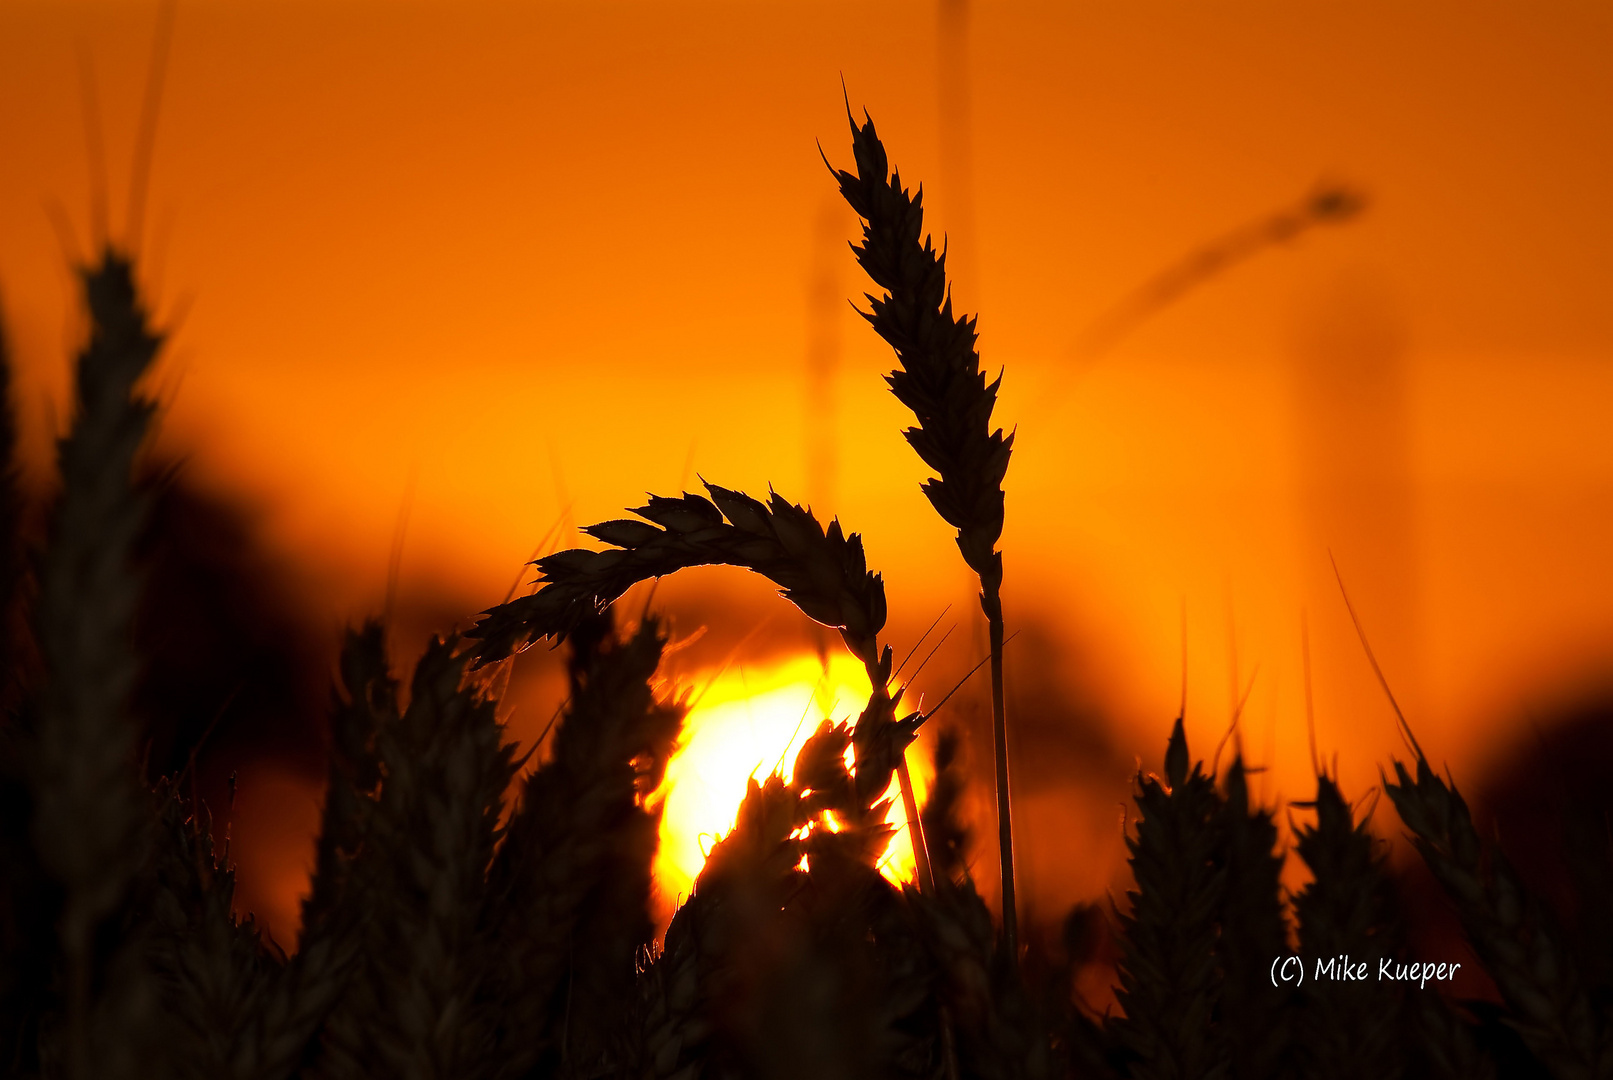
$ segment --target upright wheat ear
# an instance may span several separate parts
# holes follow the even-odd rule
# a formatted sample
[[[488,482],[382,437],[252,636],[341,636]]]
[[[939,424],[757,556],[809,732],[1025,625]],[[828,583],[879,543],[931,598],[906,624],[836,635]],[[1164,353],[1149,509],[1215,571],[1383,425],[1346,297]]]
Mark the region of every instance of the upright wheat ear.
[[[973,317],[954,317],[945,269],[945,251],[937,252],[923,232],[922,191],[910,196],[889,163],[871,119],[861,126],[851,122],[856,173],[831,169],[847,202],[864,222],[862,244],[853,248],[860,264],[885,296],[868,295],[870,310],[863,315],[895,351],[900,368],[886,377],[893,394],[914,413],[919,425],[902,433],[927,466],[940,475],[924,483],[923,491],[943,520],[958,529],[957,544],[966,563],[978,576],[990,634],[993,721],[1005,946],[1010,956],[1017,956],[1017,926],[1002,662],[1004,625],[1001,601],[1002,559],[996,548],[1004,523],[1004,480],[1014,437],[990,426],[1001,377],[988,383],[980,365]]]
[[[1405,958],[1405,939],[1387,859],[1387,845],[1373,836],[1366,813],[1358,817],[1332,777],[1318,771],[1315,800],[1294,806],[1316,813],[1316,823],[1294,825],[1295,849],[1313,876],[1293,900],[1303,958],[1323,958],[1342,955]],[[1298,988],[1293,1039],[1294,1057],[1303,1074],[1324,1080],[1365,1075],[1393,1075],[1408,1067],[1401,1036],[1406,1024],[1405,997],[1398,984],[1375,982],[1356,988],[1354,993],[1340,994],[1338,985],[1313,979]]]
[[[1136,888],[1128,894],[1133,908],[1121,921],[1126,936],[1119,997],[1125,1016],[1114,1025],[1121,1042],[1134,1058],[1128,1074],[1135,1080],[1195,1077],[1222,1080],[1230,1073],[1230,1051],[1220,1022],[1225,979],[1216,955],[1219,926],[1225,910],[1227,875],[1222,854],[1222,804],[1212,777],[1203,774],[1201,761],[1191,764],[1181,718],[1177,719],[1167,747],[1164,778],[1138,775],[1135,801],[1142,815],[1134,837],[1126,837]]]
[[[48,543],[39,566],[39,594],[35,622],[45,673],[31,766],[35,803],[34,836],[42,864],[65,893],[59,927],[68,971],[69,1050],[72,1074],[82,1077],[111,1066],[91,1047],[104,1032],[89,1031],[93,941],[98,925],[118,907],[142,863],[152,826],[134,757],[136,731],[127,707],[139,669],[131,633],[144,578],[132,566],[133,547],[146,518],[147,501],[131,482],[135,458],[146,437],[154,407],[134,391],[161,346],[138,296],[130,261],[108,248],[97,266],[80,272],[90,323],[89,341],[76,360],[73,427],[57,447],[62,489],[52,515]]]

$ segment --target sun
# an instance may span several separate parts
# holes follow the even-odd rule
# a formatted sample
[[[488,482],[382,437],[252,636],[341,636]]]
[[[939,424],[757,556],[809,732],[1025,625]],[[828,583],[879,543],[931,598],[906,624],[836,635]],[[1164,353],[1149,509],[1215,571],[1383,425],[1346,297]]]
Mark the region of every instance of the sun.
[[[713,844],[732,828],[749,779],[780,771],[788,780],[796,754],[823,719],[853,720],[866,704],[870,688],[862,665],[849,656],[834,655],[825,664],[815,655],[803,655],[767,666],[735,666],[694,682],[696,699],[686,721],[684,734],[655,798],[661,800],[662,815],[654,878],[664,899],[679,900],[688,895]],[[893,777],[888,822],[897,829],[880,869],[893,884],[913,880],[914,860],[901,800]],[[922,801],[929,776],[918,754],[909,754],[916,796]]]

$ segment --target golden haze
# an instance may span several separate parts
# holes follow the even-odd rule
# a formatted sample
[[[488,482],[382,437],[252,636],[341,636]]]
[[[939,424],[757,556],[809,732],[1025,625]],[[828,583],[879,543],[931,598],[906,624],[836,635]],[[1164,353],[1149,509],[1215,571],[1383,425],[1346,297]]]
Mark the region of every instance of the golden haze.
[[[729,486],[807,498],[861,532],[890,589],[893,639],[905,647],[948,601],[959,627],[921,686],[936,695],[974,660],[972,596],[949,536],[917,491],[924,472],[896,434],[905,419],[878,379],[892,359],[847,305],[814,302],[815,281],[850,299],[866,287],[843,245],[855,223],[834,201],[814,140],[838,163],[849,156],[839,86],[872,112],[908,182],[924,181],[933,225],[957,244],[960,304],[978,311],[985,363],[1006,368],[999,418],[1018,427],[1005,538],[1009,626],[1035,624],[1046,650],[1009,649],[1009,677],[1062,686],[1081,699],[1119,763],[1086,798],[1025,767],[1026,872],[1041,898],[1100,893],[1116,867],[1114,811],[1132,755],[1156,762],[1181,692],[1184,606],[1189,739],[1211,747],[1252,677],[1242,730],[1268,798],[1309,794],[1300,625],[1309,616],[1318,743],[1359,791],[1398,744],[1333,582],[1331,550],[1423,744],[1461,776],[1474,776],[1518,736],[1520,715],[1603,684],[1613,650],[1613,302],[1613,17],[1605,5],[1171,3],[975,5],[967,38],[969,171],[944,163],[934,4],[310,3],[199,0],[179,6],[142,247],[148,280],[179,327],[158,383],[169,403],[162,437],[203,483],[253,499],[273,547],[302,567],[331,626],[378,608],[398,506],[413,489],[402,587],[486,607],[555,519],[598,520],[697,473]],[[87,56],[99,91],[115,226],[120,224],[154,5],[134,2],[12,3],[0,8],[0,299],[20,366],[16,390],[36,475],[64,406],[64,356],[75,325],[70,275],[44,203],[61,205],[83,241],[91,202],[78,73]],[[1098,358],[1077,352],[1083,333],[1151,276],[1203,243],[1295,199],[1322,175],[1345,178],[1371,192],[1364,217],[1260,254],[1150,317]],[[808,394],[808,342],[839,358],[828,396]],[[835,468],[809,476],[810,426],[829,425]],[[236,849],[244,860],[260,805],[247,785]],[[516,715],[517,731],[532,739],[546,717]]]

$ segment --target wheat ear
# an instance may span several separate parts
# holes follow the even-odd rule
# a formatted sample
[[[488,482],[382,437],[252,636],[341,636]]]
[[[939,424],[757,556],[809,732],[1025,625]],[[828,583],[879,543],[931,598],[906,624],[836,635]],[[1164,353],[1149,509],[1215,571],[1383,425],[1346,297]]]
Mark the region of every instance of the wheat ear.
[[[882,576],[868,570],[860,535],[844,533],[837,519],[824,528],[810,511],[773,492],[767,503],[708,482],[709,499],[686,492],[681,499],[651,496],[648,504],[633,511],[645,520],[615,519],[588,527],[583,531],[615,548],[607,551],[567,550],[537,560],[542,587],[536,592],[487,610],[471,633],[478,665],[500,659],[537,638],[565,636],[587,615],[598,612],[637,583],[701,564],[742,567],[767,577],[810,619],[839,630],[848,650],[862,662],[872,687],[868,725],[859,724],[860,739],[868,746],[873,739],[894,740],[879,750],[895,763],[900,781],[905,770],[905,752],[918,723],[893,722],[901,692],[891,695],[892,655],[877,642],[887,616]],[[932,880],[910,781],[901,783],[921,882]]]
[[[1480,839],[1466,804],[1454,786],[1441,779],[1419,752],[1413,777],[1401,761],[1393,762],[1398,783],[1385,782],[1386,789],[1429,868],[1455,902],[1467,935],[1511,1010],[1510,1020],[1531,1050],[1559,1080],[1586,1080],[1613,1075],[1613,1050],[1603,1018],[1599,1017],[1584,989],[1574,958],[1547,909],[1526,889],[1505,854]]]
[[[106,1066],[92,1061],[90,1021],[93,937],[97,926],[119,906],[142,863],[150,837],[150,817],[134,759],[136,730],[127,708],[138,672],[132,627],[144,580],[132,564],[135,541],[146,520],[148,500],[132,483],[133,468],[155,410],[134,388],[162,345],[138,295],[131,262],[108,248],[97,265],[79,273],[90,320],[90,340],[77,357],[72,428],[57,446],[62,488],[52,513],[47,546],[40,561],[35,626],[45,672],[32,757],[35,843],[44,868],[64,889],[59,929],[68,972],[69,1073],[79,1078]]]
[[[1116,1033],[1132,1057],[1129,1075],[1136,1080],[1174,1080],[1191,1077],[1213,1080],[1227,1075],[1229,1058],[1223,1030],[1216,1022],[1224,987],[1217,963],[1217,937],[1226,897],[1226,870],[1221,860],[1220,805],[1213,781],[1196,761],[1189,772],[1189,756],[1181,718],[1176,719],[1165,756],[1165,777],[1138,776],[1135,800],[1142,815],[1127,843],[1136,888],[1129,893],[1133,909],[1121,919],[1126,938],[1118,996],[1126,1015],[1116,1025]]]
[[[1287,950],[1287,932],[1280,885],[1283,860],[1276,852],[1277,828],[1270,810],[1251,806],[1245,764],[1240,750],[1226,773],[1220,823],[1226,873],[1225,898],[1218,952],[1223,972],[1222,1021],[1226,1030],[1233,1080],[1258,1080],[1279,1075],[1288,1050],[1290,995],[1267,977],[1266,964]]]
[[[685,705],[656,698],[654,679],[666,640],[657,621],[648,617],[633,636],[618,644],[595,633],[574,635],[570,701],[553,738],[553,757],[524,782],[519,803],[489,875],[487,906],[482,916],[485,934],[500,944],[488,974],[487,999],[501,1014],[498,1076],[520,1077],[559,1051],[564,1035],[564,988],[589,908],[611,885],[602,878],[617,869],[622,840],[640,828],[646,814],[639,804],[642,785],[654,777],[641,776],[634,763],[650,759],[656,771],[681,727]],[[630,970],[633,956],[616,958]]]
[[[710,499],[687,493],[679,499],[651,495],[648,504],[631,511],[646,520],[613,520],[586,527],[583,531],[617,550],[568,549],[536,560],[542,588],[486,611],[471,633],[477,665],[501,659],[535,639],[566,635],[584,615],[600,611],[637,583],[699,565],[735,565],[762,574],[781,588],[782,594],[816,622],[838,628],[851,652],[873,668],[879,661],[875,640],[887,617],[881,576],[867,570],[860,536],[844,534],[837,520],[824,529],[809,511],[774,493],[766,504],[738,492],[707,484]],[[890,675],[874,684],[877,693]]]
[[[320,1074],[327,1077],[486,1075],[493,1065],[491,1038],[498,1018],[480,992],[502,944],[488,939],[480,922],[489,865],[499,836],[504,793],[515,772],[513,747],[503,743],[494,703],[464,681],[468,661],[453,638],[431,642],[415,668],[407,707],[376,733],[384,778],[348,888],[366,916],[354,929],[364,935],[364,959],[358,981],[326,1023]]]
[[[796,756],[790,783],[776,773],[750,784],[733,829],[715,845],[697,882],[693,898],[678,912],[667,935],[666,978],[693,964],[695,1014],[711,1027],[704,1054],[708,1067],[721,1074],[730,1056],[743,1075],[928,1076],[939,1053],[931,964],[914,911],[876,870],[894,830],[885,822],[893,763],[858,745],[857,734],[871,723],[867,712],[854,725],[823,722]],[[982,905],[988,963],[993,959],[991,920]],[[844,762],[848,748],[855,754],[855,774]]]
[[[1052,1075],[1053,1042],[1027,994],[1016,964],[997,939],[989,912],[967,876],[959,883],[942,878],[929,896],[910,889],[905,896],[913,909],[938,975],[938,995],[943,1009],[942,1030],[949,1059],[954,1054],[957,1062],[944,1061],[959,1076],[995,1080],[1038,1080]]]
[[[1388,874],[1383,843],[1373,836],[1366,814],[1359,820],[1331,777],[1319,772],[1315,801],[1295,805],[1315,812],[1316,822],[1295,827],[1296,851],[1312,873],[1312,880],[1293,898],[1303,961],[1311,964],[1348,955],[1352,963],[1404,956],[1404,943],[1394,892]],[[1404,1028],[1403,997],[1394,983],[1371,982],[1357,985],[1320,981],[1312,969],[1299,989],[1300,1010],[1293,1045],[1302,1074],[1319,1079],[1398,1074],[1407,1066],[1398,1038]]]
[[[302,908],[302,938],[304,945],[316,938],[340,901],[350,875],[350,869],[365,836],[381,779],[381,765],[377,740],[380,730],[398,721],[398,685],[389,670],[382,624],[372,619],[359,631],[348,631],[340,661],[341,690],[334,698],[330,728],[328,778],[310,892]]]
[[[614,806],[599,805],[598,857],[575,884],[587,884],[572,933],[565,980],[566,1014],[561,1042],[564,1067],[574,1075],[612,1075],[638,1055],[633,1043],[636,982],[640,961],[654,948],[655,926],[649,914],[661,808],[651,797],[662,785],[667,765],[675,749],[685,712],[682,700],[651,697],[642,711],[633,710],[639,687],[652,688],[650,678],[635,683],[628,711],[602,724],[586,716],[566,723],[589,728],[588,733],[562,728],[555,741],[556,759],[573,763],[590,760],[602,790],[609,790]],[[608,672],[610,661],[599,656],[603,650],[619,648],[611,609],[581,626],[571,634],[570,684],[575,700],[589,696],[588,684]]]
[[[215,854],[208,815],[199,807],[188,807],[165,785],[157,791],[159,831],[150,900],[151,960],[159,987],[166,1037],[163,1048],[175,1076],[240,1080],[287,1080],[302,1060],[320,1021],[333,1005],[339,986],[318,975],[330,956],[328,943],[318,943],[288,960],[268,948],[252,919],[238,919],[232,912],[234,873]]]
[[[1344,602],[1370,665],[1395,714],[1401,736],[1416,760],[1416,781],[1398,759],[1393,762],[1398,784],[1383,779],[1385,788],[1429,868],[1455,902],[1470,941],[1513,1013],[1509,1020],[1531,1050],[1560,1080],[1613,1076],[1613,1042],[1606,1018],[1592,1005],[1574,959],[1549,911],[1528,891],[1502,852],[1481,842],[1463,797],[1432,770],[1375,656],[1335,560],[1334,568]]]
[[[910,196],[893,170],[870,118],[860,128],[848,110],[857,173],[831,169],[843,197],[864,222],[862,244],[853,247],[858,261],[884,295],[870,296],[865,318],[896,353],[899,368],[886,377],[890,390],[919,420],[903,434],[925,464],[939,474],[922,485],[925,494],[941,518],[958,530],[957,543],[965,563],[978,575],[990,636],[993,726],[1005,947],[1017,958],[1018,941],[1003,673],[1002,556],[996,549],[1004,523],[1004,480],[1014,438],[990,427],[1001,377],[988,383],[976,348],[975,318],[954,317],[945,269],[945,251],[937,252],[923,230],[922,191]]]

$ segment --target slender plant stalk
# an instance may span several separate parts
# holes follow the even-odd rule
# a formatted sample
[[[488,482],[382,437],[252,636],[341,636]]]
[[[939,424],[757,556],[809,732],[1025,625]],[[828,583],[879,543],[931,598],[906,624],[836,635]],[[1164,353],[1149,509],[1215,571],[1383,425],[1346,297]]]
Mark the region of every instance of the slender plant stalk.
[[[830,168],[846,201],[863,221],[863,242],[853,248],[859,263],[885,295],[868,297],[870,310],[862,314],[895,351],[900,367],[885,378],[895,396],[914,413],[919,425],[903,432],[910,445],[939,476],[926,481],[922,489],[940,516],[958,530],[957,543],[965,562],[979,577],[981,606],[988,621],[991,656],[993,735],[1003,906],[1004,945],[1010,956],[1018,956],[1018,941],[1003,671],[1002,555],[995,549],[1004,524],[1004,480],[1014,437],[989,427],[1001,377],[989,383],[980,367],[974,317],[953,317],[943,249],[938,253],[923,232],[922,190],[912,195],[903,188],[869,119],[859,127],[848,108],[857,173]]]
[[[982,593],[983,604],[987,604],[991,654],[993,737],[1004,926],[1005,948],[1010,956],[1018,956],[1017,909],[1011,813],[1010,785],[1005,711],[1003,665],[1004,628],[1000,603],[994,591]]]
[[[897,776],[915,862],[915,869],[921,890],[934,892],[936,881],[928,850],[928,844],[913,787],[905,751],[897,764]]]

